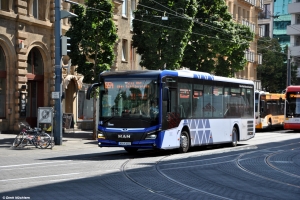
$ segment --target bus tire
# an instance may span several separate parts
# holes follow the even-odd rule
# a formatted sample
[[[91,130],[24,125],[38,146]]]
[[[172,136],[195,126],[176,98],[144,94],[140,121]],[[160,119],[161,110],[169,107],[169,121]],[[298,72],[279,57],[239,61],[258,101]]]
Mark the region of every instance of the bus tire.
[[[190,145],[190,138],[188,132],[184,131],[182,131],[180,137],[180,145],[179,150],[178,148],[179,153],[184,153],[188,152]]]
[[[138,148],[134,148],[124,147],[124,148],[127,152],[128,153],[132,154],[137,152],[138,150]]]
[[[233,127],[232,132],[232,140],[230,144],[230,147],[236,147],[237,145],[237,136],[238,132],[236,128],[237,127]]]
[[[268,130],[272,130],[273,128],[272,124],[272,120],[270,119],[269,118],[268,126]]]

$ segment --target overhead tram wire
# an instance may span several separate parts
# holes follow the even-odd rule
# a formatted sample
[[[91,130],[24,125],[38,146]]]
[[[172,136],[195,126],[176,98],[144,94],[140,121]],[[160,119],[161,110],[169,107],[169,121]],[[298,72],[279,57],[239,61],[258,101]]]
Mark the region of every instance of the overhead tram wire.
[[[102,12],[110,14],[112,14],[112,13],[107,11],[91,7],[87,6],[86,5],[75,2],[68,0],[63,0],[67,3],[68,3],[76,5],[80,5],[86,8],[87,9],[93,10],[98,12]]]
[[[150,24],[159,26],[172,29],[177,30],[182,32],[186,32],[188,31],[172,27],[159,24],[158,24],[151,22],[141,20],[137,19],[134,19],[134,20],[146,23],[149,23]],[[219,38],[212,36],[202,34],[198,33],[191,32],[191,34],[199,35],[202,36],[210,38],[213,38],[218,40],[222,40],[224,41],[233,43],[238,44],[245,44],[243,43],[239,43],[229,40],[227,40]]]
[[[218,28],[219,30],[223,31],[223,29],[211,26],[211,25],[206,24],[202,22],[195,21],[195,19],[191,18],[187,18],[187,17],[183,15],[179,15],[186,19],[192,20],[197,23],[199,24],[199,23],[203,25],[208,27],[209,28],[213,29],[217,31]],[[150,0],[161,6],[164,8],[165,8],[177,14],[177,12],[159,3],[154,0]],[[252,40],[254,38],[249,37],[245,37],[248,38]],[[231,36],[230,33],[229,35]],[[170,12],[169,14],[171,14]],[[227,34],[226,32],[225,34]]]
[[[158,9],[152,8],[148,6],[144,5],[140,3],[139,5],[150,9],[158,11],[164,13],[174,16],[178,17],[179,18],[190,20],[197,24],[199,24],[211,29],[227,35],[229,36],[233,36],[231,34],[224,32],[224,30],[220,28],[212,26],[212,25],[207,24],[203,22],[199,22],[198,19],[194,19],[189,17],[187,17],[181,14],[178,14],[177,13],[177,12],[173,10],[162,5],[163,7],[168,9],[169,10],[173,11],[175,14],[169,13]],[[252,40],[254,38],[250,37],[246,37],[241,39],[245,39],[247,38]],[[162,4],[157,3],[160,5]]]

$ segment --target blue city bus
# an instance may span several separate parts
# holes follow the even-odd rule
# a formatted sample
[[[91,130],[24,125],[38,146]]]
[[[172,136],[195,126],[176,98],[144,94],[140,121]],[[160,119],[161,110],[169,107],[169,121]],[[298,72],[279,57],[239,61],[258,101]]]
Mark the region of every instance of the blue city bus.
[[[99,75],[99,82],[91,85],[88,89],[86,98],[90,99],[91,93],[95,88],[99,87],[99,113],[98,132],[97,134],[99,147],[123,147],[127,152],[131,153],[135,152],[139,149],[176,149],[181,153],[185,153],[192,147],[205,145],[226,144],[235,147],[238,141],[243,141],[253,138],[255,134],[254,99],[254,81],[215,76],[208,73],[186,70],[139,70],[137,71],[116,71],[104,72]]]

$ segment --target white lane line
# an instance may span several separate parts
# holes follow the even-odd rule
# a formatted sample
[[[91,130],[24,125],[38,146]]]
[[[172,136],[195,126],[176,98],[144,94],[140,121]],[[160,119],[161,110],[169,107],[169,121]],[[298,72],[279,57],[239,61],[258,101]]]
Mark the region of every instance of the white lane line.
[[[27,166],[36,165],[40,165],[47,164],[52,163],[50,164],[54,163],[65,162],[74,161],[72,160],[67,160],[63,161],[57,161],[47,162],[37,163],[23,164],[12,165],[0,166],[0,168],[4,168],[15,167]]]
[[[42,176],[32,177],[20,178],[10,179],[0,180],[0,182],[12,181],[21,180],[35,179],[40,178],[47,178],[51,177],[66,176],[77,175],[81,173],[70,173],[68,174],[60,174],[54,175]]]
[[[67,163],[57,164],[55,163],[42,166],[41,165],[37,166],[33,165],[34,166],[20,166],[20,168],[25,169],[37,169],[38,166],[39,170],[41,168],[50,167],[54,166],[55,167],[69,165],[67,166],[72,165],[74,165],[85,164],[89,162],[78,162],[74,163],[74,162],[72,163]],[[0,170],[1,171],[10,171],[18,169],[16,166],[15,168],[1,169]]]

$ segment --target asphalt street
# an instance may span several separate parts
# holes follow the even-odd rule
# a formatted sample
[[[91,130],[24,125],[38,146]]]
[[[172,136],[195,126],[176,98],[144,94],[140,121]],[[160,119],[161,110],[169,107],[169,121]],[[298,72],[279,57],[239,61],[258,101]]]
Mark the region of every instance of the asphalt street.
[[[24,148],[12,148],[11,145],[15,135],[5,134],[0,134],[0,194],[3,199],[148,199],[264,199],[300,199],[300,133],[289,131],[279,130],[272,132],[259,132],[253,139],[239,143],[237,147],[233,148],[222,146],[213,146],[193,148],[187,154],[178,154],[173,151],[154,151],[145,150],[133,155],[128,154],[121,148],[99,148],[96,141],[91,139],[91,132],[80,132],[64,134],[62,145],[56,145],[51,149],[38,149],[31,146]]]

